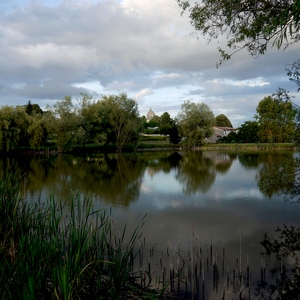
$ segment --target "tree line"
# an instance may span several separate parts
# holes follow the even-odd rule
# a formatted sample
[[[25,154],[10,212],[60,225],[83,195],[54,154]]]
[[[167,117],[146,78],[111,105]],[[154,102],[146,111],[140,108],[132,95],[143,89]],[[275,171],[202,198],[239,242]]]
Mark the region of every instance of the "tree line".
[[[50,106],[48,106],[44,112],[37,104],[32,104],[30,100],[27,105],[14,107],[10,106],[3,106],[0,110],[0,151],[8,151],[17,147],[30,147],[35,148],[44,146],[55,145],[58,151],[67,151],[72,149],[75,145],[79,145],[83,146],[89,143],[102,143],[107,146],[110,143],[114,143],[118,149],[122,149],[126,143],[135,143],[138,139],[141,126],[137,102],[123,94],[117,95],[103,96],[101,100],[95,101],[90,94],[81,94],[75,105],[70,96],[66,96],[61,100]]]
[[[288,91],[281,88],[279,88],[276,93],[265,97],[260,101],[256,109],[256,113],[254,116],[254,120],[244,122],[238,129],[237,131],[230,132],[228,136],[222,137],[219,142],[257,143],[259,142],[264,143],[285,143],[292,142],[298,144],[300,143],[300,116],[299,107],[293,103]]]
[[[230,120],[223,114],[215,117],[209,106],[203,103],[195,103],[189,100],[184,101],[177,116],[173,120],[167,111],[160,116],[155,115],[148,123],[145,116],[140,117],[137,102],[129,97],[124,93],[117,95],[104,96],[99,100],[94,100],[90,94],[81,94],[75,104],[70,96],[65,96],[62,100],[58,101],[51,106],[47,106],[45,112],[36,104],[32,104],[30,100],[25,106],[4,106],[0,108],[0,151],[4,152],[23,147],[37,149],[44,147],[54,146],[60,152],[70,151],[78,146],[84,147],[89,144],[101,144],[105,147],[112,145],[119,151],[126,145],[130,145],[135,149],[142,133],[156,133],[168,136],[171,144],[179,144],[185,147],[190,148],[203,145],[214,133],[214,126],[232,127]],[[221,138],[218,142],[295,142],[300,143],[300,117],[298,108],[292,102],[287,92],[280,88],[275,95],[268,96],[261,100],[256,110],[255,121],[247,121],[226,137]]]

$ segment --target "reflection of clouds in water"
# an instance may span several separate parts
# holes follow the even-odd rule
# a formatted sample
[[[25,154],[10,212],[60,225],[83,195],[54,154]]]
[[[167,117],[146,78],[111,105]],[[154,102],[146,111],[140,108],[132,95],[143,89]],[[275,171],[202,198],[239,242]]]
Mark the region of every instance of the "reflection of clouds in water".
[[[253,187],[255,173],[251,171],[249,177],[249,172],[245,172],[238,163],[234,163],[232,169],[228,172],[235,177],[228,179],[221,174],[217,176],[215,182],[209,191],[205,195],[200,192],[188,197],[183,194],[182,188],[182,184],[175,178],[176,170],[172,170],[168,173],[160,171],[155,173],[146,171],[141,186],[141,192],[150,195],[150,202],[147,202],[147,206],[149,206],[160,211],[168,209],[181,210],[185,210],[191,207],[197,208],[213,206],[213,202],[244,200],[257,200],[261,201],[265,199],[257,187]],[[252,188],[243,187],[248,185]],[[140,201],[144,198],[141,196]]]
[[[171,200],[165,199],[165,201],[160,201],[162,200],[156,201],[154,201],[153,204],[154,207],[159,210],[164,210],[168,208],[178,209],[183,206],[183,204],[181,200]],[[157,198],[156,200],[158,200]]]
[[[147,193],[151,192],[151,187],[150,187],[147,185],[143,183],[142,182],[140,189],[141,192]]]
[[[175,193],[182,193],[180,183],[176,180],[175,176],[175,172],[176,171],[172,170],[168,173],[165,173],[161,171],[158,172],[154,174],[150,172],[145,172],[145,173],[142,185],[143,191],[147,191],[152,192],[157,191],[162,192]]]
[[[231,201],[236,201],[237,199],[246,200],[257,200],[262,201],[266,200],[264,196],[261,193],[258,188],[254,188],[248,189],[240,188],[238,189],[225,192],[226,191],[222,190],[215,189],[210,198],[216,201],[224,201],[222,200]]]

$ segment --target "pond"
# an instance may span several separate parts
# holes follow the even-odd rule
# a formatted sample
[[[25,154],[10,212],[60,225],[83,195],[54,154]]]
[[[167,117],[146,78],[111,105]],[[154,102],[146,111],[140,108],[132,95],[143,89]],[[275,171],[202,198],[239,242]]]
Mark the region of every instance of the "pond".
[[[111,212],[115,225],[115,231],[120,230],[127,223],[129,232],[142,223],[143,240],[140,241],[135,269],[145,273],[146,280],[153,288],[157,284],[169,283],[168,288],[170,293],[177,297],[199,299],[228,299],[276,297],[290,299],[300,291],[296,284],[299,279],[299,268],[297,260],[299,247],[300,207],[297,195],[298,167],[297,153],[290,151],[251,153],[236,153],[203,151],[195,152],[145,152],[129,154],[97,154],[86,157],[62,156],[23,156],[0,159],[1,169],[7,172],[18,172],[24,175],[24,191],[27,201],[35,201],[39,198],[44,199],[52,193],[59,199],[65,199],[75,192],[80,191],[93,194],[95,198],[95,209],[104,208]]]

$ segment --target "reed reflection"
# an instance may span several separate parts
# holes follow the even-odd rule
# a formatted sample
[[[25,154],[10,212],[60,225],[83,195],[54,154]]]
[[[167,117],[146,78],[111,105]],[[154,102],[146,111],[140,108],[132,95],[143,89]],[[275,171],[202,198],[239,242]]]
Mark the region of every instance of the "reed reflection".
[[[299,261],[300,241],[300,227],[289,226],[284,224],[282,228],[278,227],[278,228],[273,236],[266,232],[261,242],[264,249],[264,254],[268,256],[271,262],[270,270],[267,279],[263,275],[258,285],[258,290],[260,294],[268,294],[273,299],[299,299],[300,291],[300,265]]]

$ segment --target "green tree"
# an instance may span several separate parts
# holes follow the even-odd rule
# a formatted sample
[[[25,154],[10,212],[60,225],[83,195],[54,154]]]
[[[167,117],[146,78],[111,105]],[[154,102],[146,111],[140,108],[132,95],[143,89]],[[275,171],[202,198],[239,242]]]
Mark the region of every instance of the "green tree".
[[[138,141],[142,126],[139,115],[137,102],[133,99],[127,97],[126,93],[122,93],[118,95],[104,96],[102,100],[100,101],[99,110],[100,117],[103,130],[106,134],[106,143],[112,142],[116,143],[118,151],[122,149],[126,143],[135,143]]]
[[[147,124],[147,127],[153,127],[151,128],[158,127],[159,127],[161,122],[161,120],[159,116],[156,115],[152,117]]]
[[[61,100],[56,102],[52,107],[48,107],[50,112],[46,115],[46,122],[53,139],[56,143],[58,150],[62,152],[72,149],[77,142],[78,136],[81,132],[80,127],[80,120],[78,116],[78,111],[74,106],[72,102],[72,98],[70,96],[66,96]]]
[[[159,130],[160,134],[169,135],[172,127],[173,120],[171,118],[170,114],[168,112],[164,112],[161,116],[160,119],[160,123]]]
[[[225,114],[221,114],[219,115],[215,118],[216,120],[216,126],[223,127],[231,127],[232,129],[232,125],[230,121],[227,116],[223,115]]]
[[[29,117],[26,112],[24,107],[19,106],[15,107],[9,106],[3,106],[0,110],[0,150],[4,151],[8,151],[16,147],[25,146],[29,146],[28,129],[27,131],[30,121]]]
[[[258,137],[259,125],[257,121],[246,121],[239,127],[237,135],[238,135],[238,141],[242,143],[254,143],[258,142]]]
[[[83,92],[77,100],[79,103],[79,126],[78,131],[77,142],[83,146],[88,143],[97,143],[101,142],[105,140],[105,136],[101,127],[101,118],[99,112],[100,106],[99,101],[95,103],[91,95],[84,93]]]
[[[21,147],[27,147],[29,146],[29,142],[28,127],[30,123],[30,119],[23,106],[16,106],[13,111],[12,127],[11,128],[14,132],[14,134],[18,135],[18,142],[16,146]]]
[[[35,115],[30,116],[30,123],[27,130],[28,132],[29,138],[29,142],[30,146],[34,148],[42,146],[46,141],[48,134],[47,128],[46,125],[46,119],[43,115],[37,114],[33,114]]]
[[[3,106],[0,111],[0,147],[1,151],[8,151],[19,143],[19,132],[18,128],[13,128],[13,122],[14,108],[11,106]]]
[[[140,117],[140,121],[142,125],[143,130],[145,130],[146,129],[148,125],[147,124],[147,120],[145,116],[144,115]]]
[[[263,0],[259,1],[253,0],[242,0],[238,1],[226,0],[204,0],[198,2],[187,0],[177,0],[183,11],[189,11],[190,20],[196,31],[198,31],[210,40],[214,39],[218,39],[220,35],[227,34],[227,47],[233,51],[229,54],[222,49],[219,49],[222,57],[221,61],[228,59],[236,52],[244,48],[253,56],[263,55],[267,50],[268,45],[286,48],[289,45],[299,41],[300,37],[299,31],[300,27],[300,9],[299,0],[280,0],[276,1],[270,0]]]
[[[194,103],[188,100],[184,102],[181,106],[181,110],[178,115],[177,118],[181,136],[182,136],[182,143],[188,147],[199,146],[203,144],[205,139],[209,137],[213,134],[213,127],[215,124],[215,119],[213,114],[208,105],[201,103]]]
[[[31,115],[36,114],[43,114],[43,111],[38,104],[32,104],[30,100],[29,100],[27,104],[26,106],[25,104],[25,109],[27,114]]]
[[[182,140],[181,139],[179,132],[179,129],[176,123],[174,122],[173,122],[169,132],[169,136],[170,142],[171,143],[175,145],[180,144],[178,143]]]
[[[231,131],[227,136],[224,136],[218,139],[217,142],[218,143],[234,143],[239,142],[239,138],[237,133],[235,131]]]
[[[282,93],[279,89],[279,93],[272,96],[268,96],[261,100],[258,105],[256,110],[257,114],[255,116],[259,125],[258,136],[260,142],[290,142],[294,136],[295,124],[294,120],[295,116],[295,110],[294,110],[291,102],[284,97],[287,97],[287,93]]]
[[[172,120],[170,114],[168,112],[164,112],[161,116],[160,119],[162,127],[164,125],[170,125]]]

